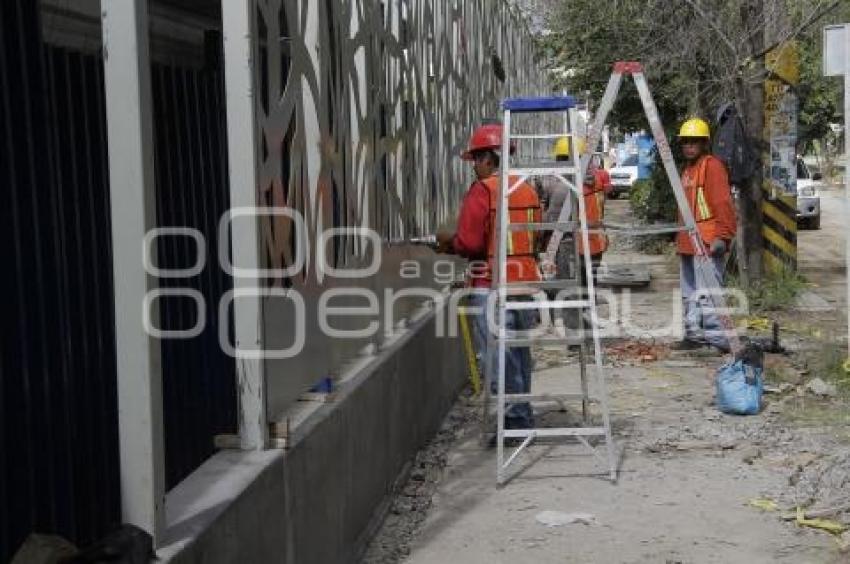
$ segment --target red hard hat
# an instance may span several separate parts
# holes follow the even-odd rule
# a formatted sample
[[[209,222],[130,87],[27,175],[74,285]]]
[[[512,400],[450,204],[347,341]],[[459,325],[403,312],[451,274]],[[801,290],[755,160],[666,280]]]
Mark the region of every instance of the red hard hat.
[[[472,160],[472,154],[477,151],[486,150],[492,150],[497,151],[501,150],[502,142],[502,126],[499,124],[487,124],[479,127],[473,132],[466,150],[462,152],[461,157],[464,160]],[[511,145],[511,154],[516,149]]]

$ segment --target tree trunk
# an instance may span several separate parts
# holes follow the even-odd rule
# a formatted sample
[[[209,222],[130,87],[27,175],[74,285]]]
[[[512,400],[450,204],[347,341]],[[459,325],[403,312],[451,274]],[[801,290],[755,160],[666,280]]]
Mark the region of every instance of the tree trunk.
[[[751,178],[743,186],[739,186],[739,207],[741,235],[739,239],[742,244],[738,256],[740,276],[744,284],[748,286],[762,277],[763,271],[762,198],[763,166],[757,166]],[[765,149],[762,135],[764,126],[763,111],[764,88],[760,82],[759,83],[742,84],[741,93],[742,106],[741,113],[743,117],[747,135],[764,162]]]
[[[695,56],[696,76],[696,90],[694,94],[694,102],[696,106],[696,111],[691,112],[704,118],[710,123],[714,120],[715,116],[713,112],[714,108],[710,102],[710,89],[705,87],[711,77],[708,76],[707,67],[702,53],[698,51]]]
[[[746,134],[761,157],[761,164],[747,183],[739,188],[739,207],[741,235],[739,240],[742,244],[738,257],[738,263],[741,281],[748,286],[762,278],[763,268],[762,201],[762,188],[764,169],[765,158],[769,159],[769,149],[764,142],[764,85],[763,80],[764,56],[752,62],[755,68],[745,70],[745,74],[759,76],[757,80],[747,80],[746,75],[738,83],[738,96]],[[773,0],[745,0],[742,4],[740,12],[745,29],[758,29],[760,18],[764,12],[764,4]],[[758,54],[764,49],[765,37],[763,33],[751,33],[748,47],[751,54]]]

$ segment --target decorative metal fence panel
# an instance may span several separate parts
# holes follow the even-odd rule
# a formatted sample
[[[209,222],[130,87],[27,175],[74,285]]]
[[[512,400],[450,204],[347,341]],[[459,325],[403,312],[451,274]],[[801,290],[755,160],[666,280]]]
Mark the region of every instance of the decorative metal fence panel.
[[[305,352],[290,359],[266,361],[269,413],[277,415],[313,382],[335,371],[364,344],[364,340],[331,340],[311,320],[315,313],[319,290],[338,283],[316,268],[322,253],[338,268],[352,268],[370,262],[375,255],[361,236],[351,233],[333,238],[325,250],[317,247],[318,234],[329,228],[368,228],[377,232],[385,243],[379,272],[374,277],[354,282],[378,293],[413,286],[434,285],[433,276],[412,281],[399,278],[399,266],[405,259],[419,259],[427,273],[434,258],[404,246],[392,246],[391,242],[434,232],[442,223],[452,220],[472,176],[458,157],[473,128],[485,120],[499,118],[498,100],[509,95],[549,93],[535,57],[535,44],[518,12],[503,1],[392,0],[298,1],[258,0],[256,4],[256,113],[259,125],[260,202],[297,209],[306,220],[303,234],[287,218],[266,218],[264,238],[269,267],[284,268],[292,264],[298,246],[307,252],[306,266],[297,276],[268,282],[301,293],[307,305],[306,338]],[[293,311],[278,300],[265,300],[266,349],[281,348],[293,342]],[[393,310],[391,323],[407,315],[414,302]],[[392,328],[384,320],[377,341]]]

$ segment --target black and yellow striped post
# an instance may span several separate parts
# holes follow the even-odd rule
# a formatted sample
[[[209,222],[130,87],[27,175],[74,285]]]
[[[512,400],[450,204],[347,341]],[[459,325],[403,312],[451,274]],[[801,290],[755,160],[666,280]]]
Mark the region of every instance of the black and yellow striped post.
[[[767,269],[775,272],[784,268],[796,270],[797,266],[797,233],[796,210],[796,195],[780,195],[772,199],[771,190],[764,190],[762,205],[762,230],[764,246],[764,263]]]
[[[797,270],[796,180],[797,102],[795,87],[799,81],[799,56],[796,42],[788,41],[766,53],[765,66],[769,74],[764,84],[764,136],[770,151],[762,157],[765,164],[762,205],[762,229],[764,245],[764,264],[767,271],[776,271],[784,268]]]

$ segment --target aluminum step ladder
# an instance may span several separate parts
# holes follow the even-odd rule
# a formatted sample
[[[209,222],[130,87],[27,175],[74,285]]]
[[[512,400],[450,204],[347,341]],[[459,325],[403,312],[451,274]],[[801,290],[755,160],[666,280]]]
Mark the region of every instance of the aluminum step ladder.
[[[613,230],[630,235],[644,235],[685,231],[697,250],[695,269],[701,288],[709,290],[708,300],[724,328],[732,353],[740,351],[740,344],[731,319],[726,313],[720,274],[713,267],[700,236],[666,137],[640,63],[634,62],[617,62],[587,136],[588,152],[562,166],[547,164],[513,165],[510,150],[514,139],[551,139],[564,136],[572,139],[577,125],[574,100],[568,96],[512,98],[503,101],[503,135],[496,233],[496,260],[493,285],[496,297],[496,334],[488,337],[488,346],[497,346],[497,484],[504,484],[509,467],[534,439],[540,437],[573,437],[601,458],[589,439],[593,437],[602,437],[607,453],[605,458],[610,479],[617,481],[617,452],[612,436],[591,260],[584,261],[587,298],[577,300],[536,300],[532,302],[512,302],[508,298],[518,285],[506,283],[508,232],[517,230],[553,231],[541,261],[545,270],[553,265],[562,239],[568,232],[579,238],[585,248],[589,248],[589,233],[605,232],[605,226],[589,229],[581,186],[594,152],[600,141],[605,122],[618,94],[624,75],[630,74],[633,78],[665,169],[672,186],[683,225],[638,227],[609,226]],[[506,348],[514,346],[528,346],[541,340],[530,335],[509,335],[504,322],[508,310],[530,310],[576,309],[585,311],[590,315],[595,378],[602,426],[520,429],[504,429],[504,417],[508,402],[536,399],[533,394],[505,394]],[[564,183],[575,198],[577,206],[564,205],[556,222],[532,224],[509,224],[508,199],[511,192],[531,176],[551,176]],[[512,135],[511,114],[542,113],[567,112],[567,131],[559,134]],[[506,438],[520,438],[523,442],[506,458]],[[519,286],[537,287],[557,286],[559,281],[548,280],[538,283],[524,283]],[[590,400],[583,382],[583,406]],[[569,344],[576,338],[564,337],[563,342]]]
[[[593,148],[598,146],[608,116],[617,98],[624,76],[631,75],[656,144],[658,152],[674,194],[683,225],[639,226],[625,226],[603,225],[602,231],[617,232],[631,236],[649,235],[679,232],[686,232],[696,250],[695,272],[702,289],[708,290],[707,299],[723,328],[733,354],[740,352],[741,344],[726,305],[722,289],[724,281],[710,259],[698,231],[692,210],[687,200],[679,173],[667,138],[643,71],[643,64],[635,61],[619,61],[613,64],[613,70],[587,136],[587,146]],[[555,231],[546,250],[544,261],[553,261],[563,233]],[[591,154],[581,156],[581,171],[587,172]],[[559,220],[565,216],[563,209]]]
[[[576,288],[576,279],[557,280],[550,277],[539,282],[507,283],[508,235],[514,231],[551,231],[558,235],[557,242],[549,242],[553,249],[551,265],[564,232],[579,238],[585,248],[589,248],[589,229],[584,205],[583,190],[584,171],[574,149],[572,160],[553,163],[514,163],[509,150],[515,139],[553,139],[564,136],[574,140],[577,123],[574,99],[568,96],[534,98],[514,98],[503,101],[503,139],[496,230],[496,265],[494,276],[496,331],[489,336],[490,346],[496,347],[497,403],[497,482],[502,485],[506,479],[506,470],[535,438],[572,437],[599,456],[592,441],[595,436],[604,440],[607,455],[602,458],[612,482],[617,478],[617,457],[612,435],[603,365],[591,261],[584,261],[586,294],[577,299],[551,299],[547,296],[531,301],[512,301],[511,297],[520,292],[530,293],[543,288]],[[582,401],[583,426],[550,428],[506,429],[504,423],[505,414],[509,403],[546,399],[532,394],[507,394],[505,388],[506,350],[511,347],[527,347],[536,343],[584,346],[585,340],[580,316],[576,335],[563,334],[541,334],[526,330],[508,333],[505,322],[508,311],[537,310],[553,315],[558,310],[574,310],[590,313],[597,399],[589,397],[584,367],[586,357],[580,353],[580,363],[582,393],[577,395],[557,394],[558,401],[574,397]],[[552,178],[564,184],[570,196],[565,202],[558,222],[509,223],[508,200],[510,193],[532,176]],[[565,114],[565,130],[559,133],[527,134],[514,134],[511,125],[512,113],[544,114],[554,112]],[[591,400],[600,405],[602,424],[590,427],[588,407]],[[505,439],[522,439],[520,445],[506,458]],[[570,214],[576,207],[578,214]],[[576,257],[576,266],[582,262]]]

